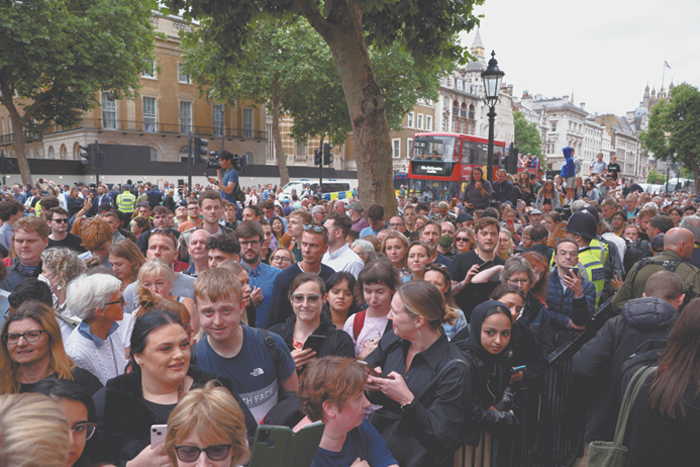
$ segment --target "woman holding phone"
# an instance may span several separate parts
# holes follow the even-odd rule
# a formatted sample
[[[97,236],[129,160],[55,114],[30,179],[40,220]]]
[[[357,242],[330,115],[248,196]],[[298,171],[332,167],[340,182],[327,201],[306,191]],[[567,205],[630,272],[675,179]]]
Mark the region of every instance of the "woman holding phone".
[[[294,360],[298,374],[302,371],[311,360],[325,356],[339,356],[353,358],[354,354],[353,342],[349,335],[337,329],[331,321],[321,313],[323,305],[327,298],[324,281],[316,275],[311,273],[303,273],[295,277],[290,286],[289,298],[293,306],[294,314],[287,319],[285,323],[279,323],[271,327],[270,331],[278,334],[285,340]]]
[[[483,178],[483,170],[479,167],[473,167],[471,174],[470,181],[467,185],[464,195],[465,207],[471,212],[477,209],[484,209],[489,206],[492,190],[491,183]]]

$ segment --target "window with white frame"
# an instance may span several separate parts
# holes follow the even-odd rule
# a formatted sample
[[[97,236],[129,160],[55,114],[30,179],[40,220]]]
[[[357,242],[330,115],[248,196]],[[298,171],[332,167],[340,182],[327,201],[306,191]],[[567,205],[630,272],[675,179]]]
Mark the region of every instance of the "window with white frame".
[[[416,124],[416,128],[419,129],[423,129],[423,114],[417,114]]]
[[[393,154],[393,158],[397,158],[396,159],[400,158],[400,150],[401,152],[400,143],[400,139],[393,139],[392,142]]]
[[[446,107],[450,107],[449,97],[444,97],[443,103],[443,107],[448,108]]]
[[[432,131],[433,123],[433,117],[429,115],[426,115],[425,120],[425,130],[428,131]]]
[[[245,108],[244,107],[243,112],[244,137],[249,138],[253,138],[253,109]]]
[[[102,107],[103,129],[108,130],[117,130],[117,105],[116,100],[110,100],[108,93],[102,93]]]
[[[153,79],[157,78],[156,77],[156,67],[155,60],[153,60],[147,68],[142,71],[142,78]]]
[[[192,120],[193,122],[192,113],[192,102],[180,101],[180,134],[188,134],[192,129]]]
[[[461,91],[463,90],[463,81],[461,80],[456,80],[457,84],[457,89]]]
[[[178,63],[178,82],[184,84],[191,84],[191,78],[184,70],[184,64],[182,63]]]
[[[145,132],[156,132],[157,119],[157,115],[156,98],[150,97],[143,97],[143,123]]]
[[[407,127],[410,128],[414,128],[414,112],[409,112],[407,118]]]
[[[412,138],[408,138],[407,141],[407,158],[410,159],[413,140]]]
[[[223,135],[224,131],[224,105],[213,105],[213,122],[214,134],[219,136]]]

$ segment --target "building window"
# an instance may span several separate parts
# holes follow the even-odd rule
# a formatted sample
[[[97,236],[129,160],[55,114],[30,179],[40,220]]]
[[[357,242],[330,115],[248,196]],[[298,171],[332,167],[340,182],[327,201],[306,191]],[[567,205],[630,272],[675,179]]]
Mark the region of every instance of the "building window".
[[[156,98],[148,97],[143,97],[143,123],[145,132],[156,132],[157,117],[156,104]]]
[[[400,150],[401,152],[400,143],[400,139],[393,139],[392,142],[393,154],[393,158],[397,159],[400,158]]]
[[[187,74],[184,71],[184,66],[182,63],[178,63],[178,82],[184,84],[191,84],[191,77]]]
[[[193,122],[192,113],[192,102],[180,101],[180,134],[188,134],[192,129],[192,120]]]
[[[409,112],[407,118],[407,127],[410,128],[414,128],[414,112]]]
[[[156,148],[152,147],[150,147],[150,161],[153,162],[157,162],[158,160],[158,151]]]
[[[448,97],[444,97],[443,106],[445,107],[449,107],[449,101]]]
[[[456,80],[457,88],[460,91],[464,90],[463,89],[463,81],[461,80]]]
[[[244,108],[243,113],[244,137],[249,138],[253,137],[253,109]]]
[[[110,100],[107,94],[103,92],[102,97],[102,107],[103,129],[108,130],[117,130],[117,107],[116,100]]]
[[[224,105],[213,105],[213,126],[215,135],[223,136],[224,132]]]
[[[153,79],[157,78],[156,77],[156,69],[155,60],[153,60],[150,64],[150,66],[143,70],[142,73],[142,78]]]
[[[432,131],[432,127],[433,127],[432,121],[433,117],[429,115],[426,115],[425,126],[425,130],[428,131]]]
[[[48,152],[48,158],[51,159],[55,159],[55,151],[53,146],[50,146]]]
[[[556,132],[557,130],[557,122],[552,122],[551,129],[552,132]]]
[[[420,130],[423,129],[423,114],[417,114],[417,118],[416,123],[417,123],[416,128]]]
[[[411,155],[412,146],[413,140],[412,138],[408,138],[407,141],[407,158],[410,159]]]
[[[442,122],[442,131],[447,131],[448,129],[448,119],[447,117],[443,117]]]

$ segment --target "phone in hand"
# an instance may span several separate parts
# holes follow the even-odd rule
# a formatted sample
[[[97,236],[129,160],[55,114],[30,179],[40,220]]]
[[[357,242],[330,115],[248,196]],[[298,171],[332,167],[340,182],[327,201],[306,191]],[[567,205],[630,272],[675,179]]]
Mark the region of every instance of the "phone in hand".
[[[526,369],[526,365],[524,365],[520,366],[511,368],[511,374],[517,373]]]
[[[326,340],[326,336],[320,335],[311,334],[304,343],[303,350],[311,348],[310,349],[314,350],[318,354],[323,346]]]
[[[367,372],[371,375],[375,377],[381,377],[381,375],[369,364],[365,361],[361,360],[357,360],[357,362],[365,366]]]
[[[151,426],[150,440],[151,440],[150,446],[153,447],[165,441],[167,430],[167,424],[155,424]]]
[[[577,267],[569,267],[568,269],[570,277],[574,278],[579,276],[579,268]]]

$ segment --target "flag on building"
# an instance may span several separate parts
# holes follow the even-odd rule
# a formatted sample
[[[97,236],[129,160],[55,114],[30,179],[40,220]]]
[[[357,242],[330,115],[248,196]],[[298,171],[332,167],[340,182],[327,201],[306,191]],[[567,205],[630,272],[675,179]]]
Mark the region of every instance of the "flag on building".
[[[670,65],[666,62],[668,61],[664,61],[664,66],[670,69],[671,69]]]

